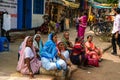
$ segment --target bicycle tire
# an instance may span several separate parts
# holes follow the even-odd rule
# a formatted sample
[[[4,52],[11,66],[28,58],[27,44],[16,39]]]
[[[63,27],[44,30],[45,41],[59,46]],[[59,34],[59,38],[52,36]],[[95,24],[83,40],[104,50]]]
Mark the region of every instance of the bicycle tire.
[[[99,26],[95,25],[93,27],[94,34],[97,36],[100,36],[101,35]]]

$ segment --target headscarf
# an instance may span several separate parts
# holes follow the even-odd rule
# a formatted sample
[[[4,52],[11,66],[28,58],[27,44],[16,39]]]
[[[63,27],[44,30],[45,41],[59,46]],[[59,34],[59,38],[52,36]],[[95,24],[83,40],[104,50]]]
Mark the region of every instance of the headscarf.
[[[59,44],[62,43],[64,44],[64,42],[60,41],[57,42],[57,47],[59,47]],[[64,47],[65,48],[65,44]],[[64,50],[65,50],[66,49],[64,49]]]
[[[53,33],[50,33],[48,36],[48,40],[52,40],[53,37]]]
[[[37,48],[39,49],[39,56],[41,52],[43,47],[43,43],[41,37],[41,35],[39,34],[35,34],[34,38],[33,39],[33,45]],[[40,37],[39,46],[36,40],[35,39],[38,35]]]
[[[21,44],[21,50],[19,50],[20,56],[22,54],[26,46],[27,39],[31,36],[27,36],[27,38],[26,36],[24,40]]]
[[[24,62],[25,56],[24,51],[26,47],[26,43],[28,39],[30,36],[27,36],[22,43],[21,48],[20,52],[19,50],[20,55],[20,59],[19,59],[17,67],[17,71],[19,71],[24,67],[25,63]],[[36,54],[34,47],[32,45],[32,50],[34,54],[35,56]]]
[[[54,42],[52,38],[53,38],[53,33],[52,33],[48,35],[48,41],[45,43],[41,53],[41,57],[44,57],[52,59],[56,56],[58,51],[56,47],[56,43]]]
[[[41,39],[41,35],[39,34],[35,34],[33,40],[33,45],[37,48],[39,48],[39,45],[36,40],[35,40],[38,35]]]
[[[64,43],[65,47],[69,46],[68,45],[67,43],[68,43],[67,39],[63,36],[61,41]]]

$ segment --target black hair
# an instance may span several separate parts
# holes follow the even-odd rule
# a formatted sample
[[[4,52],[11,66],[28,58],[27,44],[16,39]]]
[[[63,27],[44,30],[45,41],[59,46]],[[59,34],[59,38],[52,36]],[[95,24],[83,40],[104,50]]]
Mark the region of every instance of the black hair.
[[[63,33],[64,37],[66,33],[70,34],[69,33],[68,31],[64,31],[64,35]]]
[[[119,15],[120,13],[120,8],[116,8],[114,9]]]
[[[38,32],[42,32],[40,30],[36,29],[35,30],[35,34]]]
[[[75,43],[79,41],[80,39],[78,37],[75,39]]]
[[[89,16],[88,15],[87,11],[83,11],[83,15]]]
[[[87,38],[87,39],[94,36],[91,35],[88,35]]]
[[[51,37],[53,41],[53,37],[57,35],[57,33],[52,33]]]

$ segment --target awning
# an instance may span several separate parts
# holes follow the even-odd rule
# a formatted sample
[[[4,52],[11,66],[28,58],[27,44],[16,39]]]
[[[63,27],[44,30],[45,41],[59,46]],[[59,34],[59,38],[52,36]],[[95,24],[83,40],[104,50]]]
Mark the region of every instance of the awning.
[[[102,4],[95,2],[94,2],[92,6],[96,8],[112,8],[112,5],[110,4]]]
[[[65,4],[61,1],[63,0],[49,0],[49,2],[54,3],[60,4],[63,5]]]
[[[97,5],[93,5],[93,7],[101,9],[102,8],[111,8],[113,7],[103,6]]]
[[[65,6],[73,8],[79,8],[79,4],[78,3],[70,2],[65,0],[61,0],[64,2]]]

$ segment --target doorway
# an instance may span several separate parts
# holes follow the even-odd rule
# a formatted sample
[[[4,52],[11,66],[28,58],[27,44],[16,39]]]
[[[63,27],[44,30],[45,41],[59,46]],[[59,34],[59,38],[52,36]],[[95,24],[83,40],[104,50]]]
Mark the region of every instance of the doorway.
[[[18,15],[18,22],[17,20],[18,26],[17,24],[18,27],[16,28],[21,29],[30,29],[32,24],[32,0],[18,0],[18,7],[17,11]]]
[[[2,29],[3,25],[3,16],[4,12],[0,11],[0,36],[4,36],[4,30]]]

